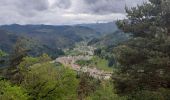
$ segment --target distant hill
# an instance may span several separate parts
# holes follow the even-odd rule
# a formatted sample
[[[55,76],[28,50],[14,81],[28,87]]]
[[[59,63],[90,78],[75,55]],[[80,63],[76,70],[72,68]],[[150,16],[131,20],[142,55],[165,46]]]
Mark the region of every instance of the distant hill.
[[[32,38],[20,36],[13,33],[9,32],[5,30],[0,30],[0,49],[10,54],[12,51],[14,46],[18,39],[22,39],[22,46],[23,44],[25,48],[29,50],[30,50],[29,55],[36,56],[38,56],[44,53],[46,53],[52,57],[56,57],[62,54],[63,54],[62,50],[61,50],[58,48],[53,47],[49,45],[47,45],[36,40],[35,40]]]
[[[100,36],[101,34],[100,32],[96,32],[96,31],[90,28],[81,26],[61,26],[43,25],[20,25],[15,24],[11,25],[5,25],[0,27],[0,29],[6,30],[13,33],[18,35],[21,36],[25,36],[33,38],[48,45],[55,46],[59,48],[62,48],[74,45],[75,42],[77,42],[81,41],[85,39],[89,39]]]
[[[5,30],[0,30],[0,49],[4,50],[5,51],[9,51],[7,52],[11,51],[12,45],[17,41],[18,37],[18,36],[9,32]]]
[[[107,34],[112,33],[118,30],[116,23],[117,22],[109,22],[107,23],[100,23],[86,24],[80,24],[77,26],[83,26],[93,29],[98,32],[102,33],[103,34]]]
[[[110,34],[107,34],[104,36],[100,38],[95,38],[88,42],[88,45],[93,45],[101,47],[102,47],[106,46],[104,47],[111,46],[115,46],[129,39],[129,36],[121,31],[116,31]]]
[[[103,35],[115,32],[117,29],[116,25],[113,21],[112,23],[105,23],[91,24],[71,25],[72,26],[64,25],[59,26],[51,25],[20,25],[16,24],[8,25],[4,25],[0,26],[0,49],[5,50],[3,51],[11,52],[12,50],[12,46],[14,45],[18,38],[19,38],[23,37],[27,39],[23,41],[27,47],[28,48],[32,50],[33,51],[29,53],[32,55],[38,55],[42,53],[47,53],[50,55],[55,56],[63,52],[60,49],[67,48],[74,46],[75,43],[86,40],[92,40],[101,38]],[[115,38],[118,36],[114,37]]]

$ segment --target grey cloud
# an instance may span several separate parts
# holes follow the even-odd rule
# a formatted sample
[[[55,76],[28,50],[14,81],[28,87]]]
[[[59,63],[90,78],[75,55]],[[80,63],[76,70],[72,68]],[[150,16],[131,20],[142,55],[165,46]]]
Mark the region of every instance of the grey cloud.
[[[90,4],[94,4],[100,1],[98,0],[85,0],[86,3]]]
[[[109,0],[102,0],[104,1],[99,1],[95,4],[97,5],[92,5],[91,8],[92,8],[91,11],[95,11],[93,13],[103,14],[110,13],[124,13],[124,6],[122,6],[126,3],[124,2],[123,2],[120,0],[121,1]]]
[[[63,9],[67,9],[71,7],[71,1],[69,0],[57,0],[55,4],[56,6]]]
[[[43,10],[47,9],[49,4],[48,5],[48,0],[0,0],[0,5],[3,6],[7,6],[7,9],[11,9],[9,8],[13,7],[24,10],[28,10],[28,11],[33,9],[36,10],[40,11]]]
[[[18,7],[22,9],[29,10],[34,9],[35,10],[42,11],[48,9],[49,3],[48,5],[48,0],[20,0],[20,2],[18,6],[20,6]]]
[[[0,0],[0,24],[10,24],[14,23],[23,24],[71,24],[89,22],[87,23],[98,21],[98,20],[103,21],[111,21],[120,18],[124,18],[125,13],[124,8],[126,4],[129,7],[136,6],[137,4],[141,4],[142,2],[147,0]]]
[[[86,2],[87,8],[87,12],[89,12],[99,14],[115,13],[125,13],[125,6],[132,7],[138,5],[136,4],[141,4],[147,0],[84,0],[85,4]]]
[[[48,0],[28,0],[30,1],[26,0],[20,0],[20,1],[17,6],[19,10],[18,9],[19,13],[20,13],[25,16],[29,16],[28,17],[34,16],[40,12],[48,9],[49,7]]]
[[[42,11],[47,10],[49,6],[48,1],[49,0],[0,0],[0,8],[3,8],[1,9],[4,13],[4,11],[9,12],[9,11],[15,13],[16,15],[19,14],[22,16],[28,16],[26,17],[37,16],[35,15]]]

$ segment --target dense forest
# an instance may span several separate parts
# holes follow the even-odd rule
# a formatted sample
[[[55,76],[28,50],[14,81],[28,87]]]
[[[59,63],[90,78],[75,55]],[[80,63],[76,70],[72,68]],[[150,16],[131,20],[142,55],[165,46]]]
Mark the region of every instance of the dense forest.
[[[116,21],[117,28],[113,27],[111,33],[101,25],[87,24],[72,26],[65,26],[27,25],[24,26],[20,25],[9,25],[0,27],[0,100],[169,100],[170,98],[170,0],[148,0],[150,1],[131,8],[126,7],[127,19]],[[106,31],[105,35],[101,34]]]

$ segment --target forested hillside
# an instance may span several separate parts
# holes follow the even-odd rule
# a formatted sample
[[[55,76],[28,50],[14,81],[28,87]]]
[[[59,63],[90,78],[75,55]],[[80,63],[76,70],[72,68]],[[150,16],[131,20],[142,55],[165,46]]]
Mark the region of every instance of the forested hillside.
[[[116,21],[112,21],[114,22],[103,23],[99,23],[89,24],[81,24],[77,26],[83,26],[93,29],[98,32],[106,34],[112,33],[118,30],[118,28],[116,24]]]
[[[90,28],[78,26],[61,26],[43,25],[20,25],[14,24],[12,25],[5,25],[0,27],[0,29],[5,30],[6,30],[12,33],[20,36],[24,36],[32,38],[37,40],[38,41],[50,46],[54,46],[59,48],[68,47],[72,45],[76,42],[82,41],[82,40],[91,38],[99,36],[101,33],[94,30]]]
[[[18,41],[16,40],[22,41],[22,45],[25,45],[25,49],[26,48],[30,50],[30,52],[29,54],[33,56],[39,56],[44,53],[46,53],[52,57],[54,58],[58,56],[63,54],[62,50],[61,49],[73,47],[76,43],[82,41],[86,41],[90,40],[94,38],[98,38],[102,36],[103,33],[104,35],[103,31],[95,30],[92,28],[84,26],[79,26],[75,25],[65,26],[45,25],[22,25],[15,24],[11,25],[4,25],[0,26],[0,39],[1,45],[0,43],[0,48],[8,53],[11,53],[13,48],[13,45]],[[105,29],[105,27],[108,26],[113,26],[108,23],[106,23],[103,25],[104,27],[100,29]],[[97,27],[98,24],[94,24],[92,25]]]
[[[20,45],[20,46],[25,48],[25,49],[29,50],[29,53],[27,54],[34,56],[39,56],[44,53],[46,53],[50,55],[52,57],[58,57],[58,56],[63,54],[63,51],[57,47],[55,47],[45,43],[46,42],[41,42],[39,41],[35,38],[27,37],[23,35],[19,35],[5,30],[0,30],[0,49],[10,54],[11,53],[13,52],[13,49],[15,45],[16,44]]]
[[[99,47],[105,47],[112,46],[116,46],[128,40],[129,38],[130,40],[130,35],[126,34],[123,32],[119,30],[118,30],[113,33],[107,34],[103,36],[98,38],[94,38],[88,42],[88,45],[91,45]]]

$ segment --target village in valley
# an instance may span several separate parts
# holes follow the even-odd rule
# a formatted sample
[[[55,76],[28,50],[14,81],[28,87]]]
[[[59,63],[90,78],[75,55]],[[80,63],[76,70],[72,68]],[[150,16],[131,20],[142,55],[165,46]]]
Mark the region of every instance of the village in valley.
[[[112,74],[112,72],[110,72],[98,69],[96,65],[96,67],[93,67],[85,65],[83,66],[76,63],[78,60],[82,60],[87,61],[92,59],[94,55],[94,53],[95,47],[89,46],[88,46],[86,42],[81,42],[77,44],[76,44],[75,48],[74,48],[71,50],[65,50],[66,54],[68,54],[68,55],[60,57],[59,57],[54,61],[57,62],[58,62],[64,65],[64,66],[68,66],[69,67],[78,73],[82,72],[85,73],[89,73],[89,75],[93,77],[98,79],[102,79],[106,80],[111,78]],[[71,52],[70,54],[66,52]]]

